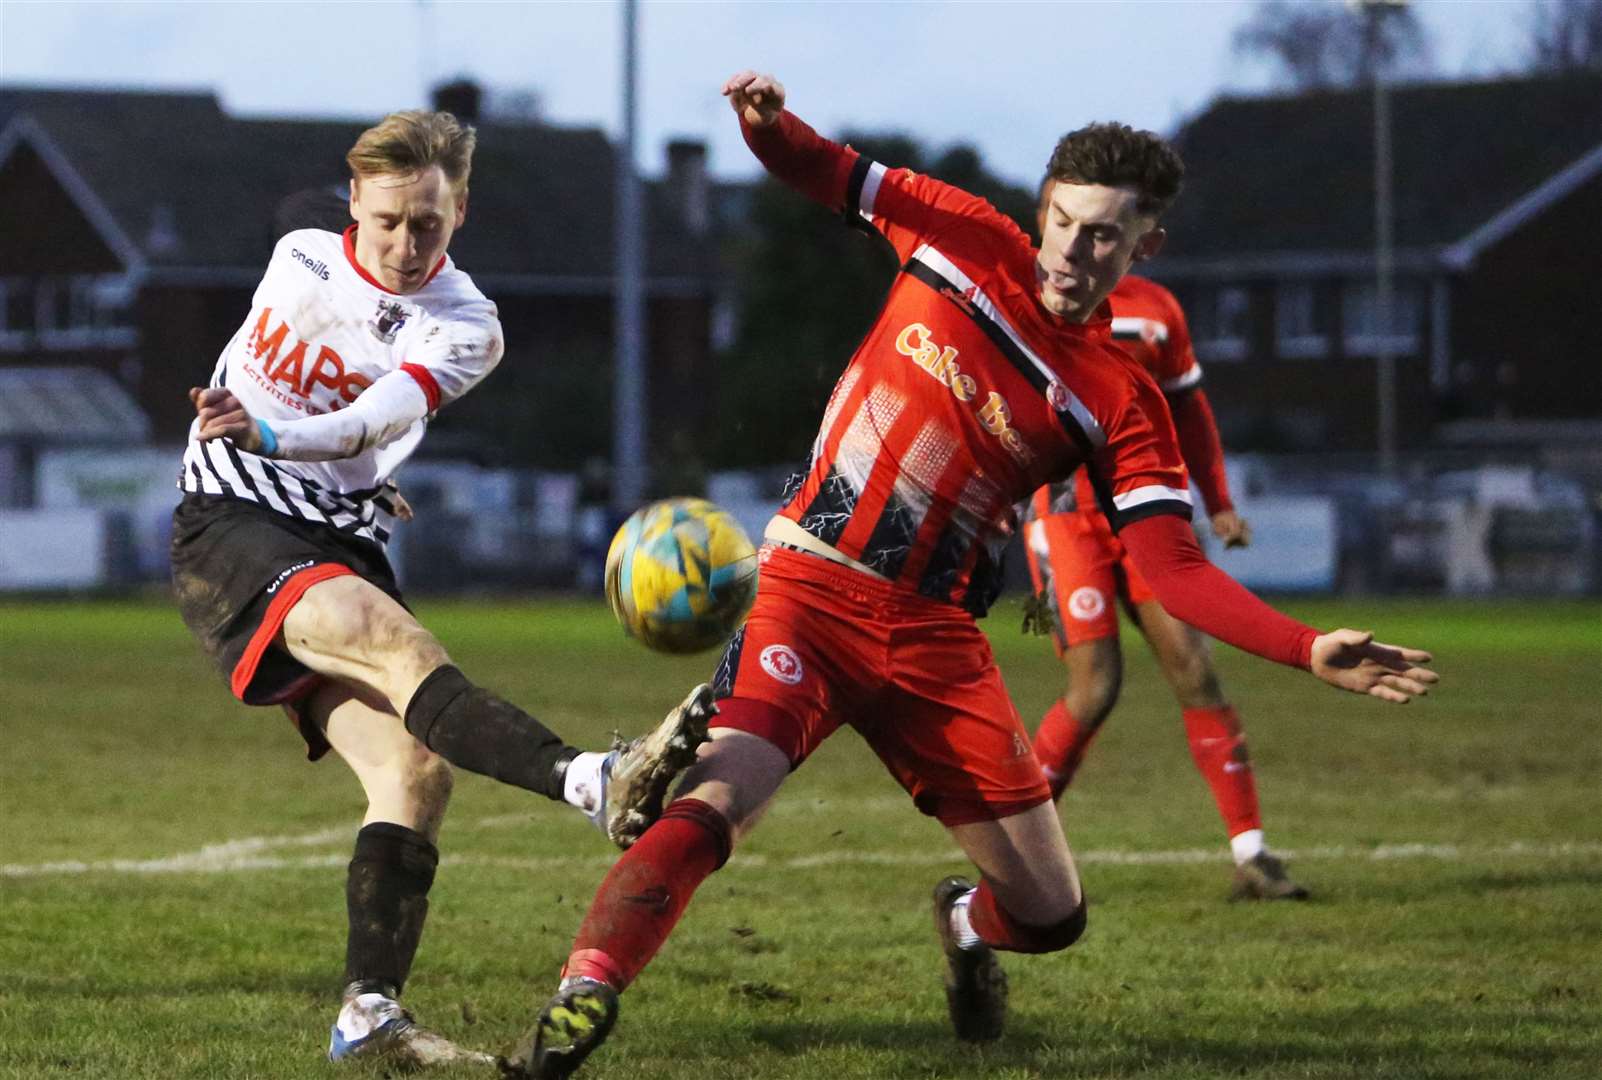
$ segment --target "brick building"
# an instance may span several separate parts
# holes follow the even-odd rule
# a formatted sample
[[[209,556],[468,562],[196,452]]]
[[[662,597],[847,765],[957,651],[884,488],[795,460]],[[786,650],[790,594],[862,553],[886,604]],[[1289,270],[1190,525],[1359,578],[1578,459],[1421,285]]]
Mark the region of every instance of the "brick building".
[[[1168,221],[1170,244],[1150,268],[1185,304],[1228,445],[1234,448],[1371,450],[1377,441],[1375,354],[1382,341],[1398,359],[1400,437],[1404,447],[1426,442],[1441,421],[1480,418],[1542,421],[1602,417],[1602,246],[1594,241],[1602,214],[1602,74],[1398,86],[1392,92],[1395,229],[1395,299],[1392,325],[1381,329],[1376,317],[1373,98],[1370,90],[1321,91],[1292,97],[1221,98],[1185,126],[1176,138],[1189,170],[1186,190]]]

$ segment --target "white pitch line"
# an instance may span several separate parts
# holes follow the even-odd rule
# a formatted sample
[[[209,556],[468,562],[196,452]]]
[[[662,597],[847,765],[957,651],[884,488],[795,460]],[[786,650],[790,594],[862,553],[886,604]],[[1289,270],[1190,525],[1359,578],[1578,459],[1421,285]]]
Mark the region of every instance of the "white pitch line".
[[[202,847],[196,851],[147,860],[114,859],[90,863],[74,860],[28,865],[0,864],[0,877],[21,877],[98,872],[133,874],[147,873],[214,872],[221,870],[275,868],[291,865],[324,865],[336,856],[303,857],[299,860],[264,857],[258,853],[276,848],[317,847],[348,839],[351,833],[348,827],[325,829],[306,834],[290,836],[240,838]]]
[[[197,851],[149,860],[57,861],[42,864],[0,864],[0,878],[29,878],[96,873],[132,875],[183,873],[233,873],[270,870],[316,869],[343,866],[350,857],[345,853],[296,856],[262,855],[271,848],[316,846],[349,838],[348,828],[294,837],[247,838],[204,847]],[[1425,843],[1390,844],[1371,848],[1326,846],[1280,851],[1284,857],[1300,860],[1483,862],[1510,859],[1602,858],[1602,842],[1535,843],[1516,841],[1498,845],[1475,846]],[[959,852],[947,849],[938,851],[834,851],[784,857],[749,854],[737,855],[728,865],[735,869],[815,869],[836,866],[944,866],[963,861]],[[1155,866],[1218,863],[1228,860],[1223,848],[1143,851],[1089,850],[1074,855],[1081,865]],[[444,856],[443,866],[523,870],[603,868],[615,862],[615,855],[530,857],[467,855]]]

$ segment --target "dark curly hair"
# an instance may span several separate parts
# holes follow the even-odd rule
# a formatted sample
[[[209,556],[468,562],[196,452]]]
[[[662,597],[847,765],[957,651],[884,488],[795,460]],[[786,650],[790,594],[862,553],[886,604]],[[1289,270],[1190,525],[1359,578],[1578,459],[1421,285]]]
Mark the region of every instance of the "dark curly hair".
[[[1048,164],[1047,179],[1071,183],[1134,187],[1139,193],[1137,208],[1143,214],[1160,215],[1172,205],[1182,187],[1184,166],[1177,152],[1156,134],[1118,123],[1094,123],[1069,133],[1059,141]]]

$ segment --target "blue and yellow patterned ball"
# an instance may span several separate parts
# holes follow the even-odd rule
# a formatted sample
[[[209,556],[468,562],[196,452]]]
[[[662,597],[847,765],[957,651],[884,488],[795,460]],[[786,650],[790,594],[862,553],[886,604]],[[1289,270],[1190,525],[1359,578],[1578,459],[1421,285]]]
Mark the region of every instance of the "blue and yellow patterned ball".
[[[655,502],[636,511],[620,528],[611,542],[606,562],[605,585],[609,605],[626,632],[654,650],[678,654],[700,652],[724,642],[743,621],[755,598],[758,579],[758,554],[744,530],[727,511],[702,498],[677,498]]]

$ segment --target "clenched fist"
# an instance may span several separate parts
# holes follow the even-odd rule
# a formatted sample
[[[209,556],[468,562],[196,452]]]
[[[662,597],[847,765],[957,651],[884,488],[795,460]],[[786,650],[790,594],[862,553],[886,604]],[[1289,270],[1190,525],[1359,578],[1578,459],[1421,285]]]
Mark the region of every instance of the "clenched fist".
[[[254,453],[260,450],[262,445],[261,433],[257,424],[234,394],[226,388],[197,388],[190,388],[189,397],[196,410],[199,422],[198,438],[203,442],[219,438],[226,438],[245,451]]]
[[[731,105],[747,124],[755,128],[767,127],[777,120],[785,105],[785,91],[783,85],[771,75],[760,74],[750,71],[743,71],[727,79],[721,92],[730,100]]]

